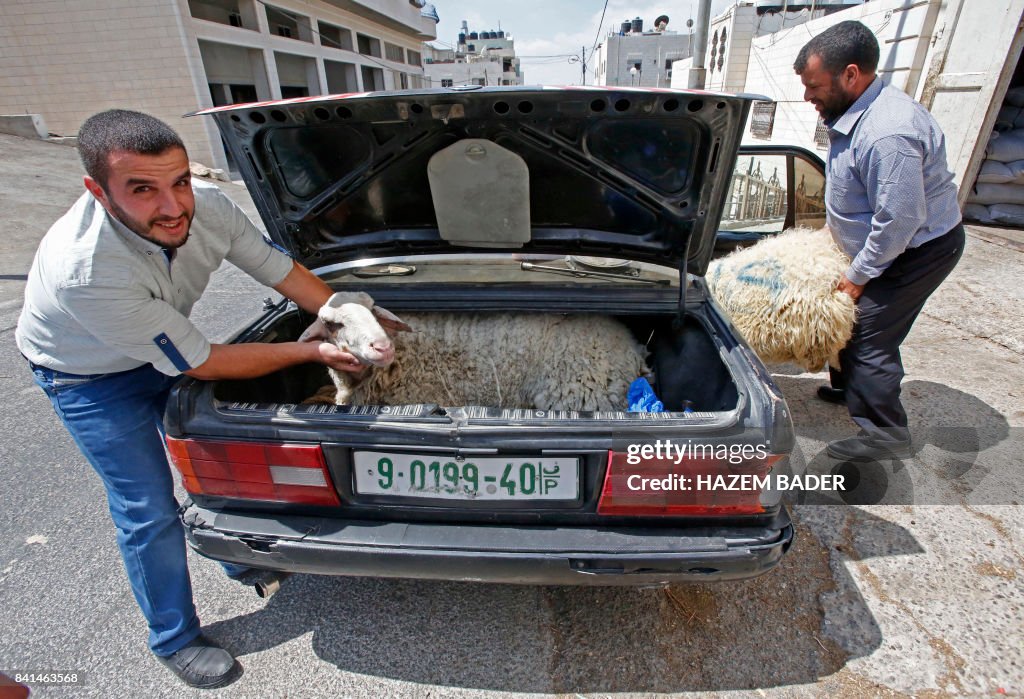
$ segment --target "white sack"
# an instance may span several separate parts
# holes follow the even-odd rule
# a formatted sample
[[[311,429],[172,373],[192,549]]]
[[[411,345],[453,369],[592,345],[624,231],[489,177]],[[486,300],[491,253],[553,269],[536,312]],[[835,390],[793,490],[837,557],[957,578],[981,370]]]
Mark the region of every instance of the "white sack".
[[[973,204],[991,205],[1003,203],[1024,204],[1024,185],[1009,183],[1007,184],[977,184],[972,190],[967,202]]]
[[[990,214],[989,207],[981,204],[967,204],[964,209],[963,216],[965,219],[982,223],[993,223],[994,221]]]
[[[1024,226],[1024,205],[1016,204],[1003,204],[995,204],[989,207],[990,215],[994,222],[1006,225],[1020,226]]]
[[[1006,163],[1024,159],[1024,129],[1016,129],[1016,130],[999,133],[997,138],[995,132],[986,149],[986,158]]]
[[[999,184],[1008,183],[1013,181],[1015,176],[1006,163],[994,160],[985,160],[982,165],[977,181],[978,183]]]
[[[1006,165],[1013,177],[1013,182],[1017,184],[1024,184],[1024,160],[1020,160],[1006,163]]]

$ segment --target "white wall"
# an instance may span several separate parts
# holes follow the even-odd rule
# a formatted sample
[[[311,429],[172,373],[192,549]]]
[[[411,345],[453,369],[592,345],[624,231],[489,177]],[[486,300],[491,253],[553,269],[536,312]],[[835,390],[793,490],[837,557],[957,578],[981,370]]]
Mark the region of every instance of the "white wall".
[[[504,76],[502,69],[502,60],[496,61],[481,61],[449,63],[438,63],[426,64],[424,68],[428,87],[442,87],[442,80],[452,80],[453,86],[472,84],[477,79],[484,79],[487,86],[501,85],[502,79],[516,80],[516,76],[512,75]],[[520,79],[517,84],[522,84]]]
[[[598,51],[593,70],[594,82],[598,85],[621,86],[669,87],[676,74],[669,76],[665,66],[666,60],[684,58],[691,53],[692,38],[686,34],[652,34],[626,36],[610,35],[606,37]],[[630,72],[630,66],[638,60],[643,68],[635,76]]]
[[[792,67],[799,50],[811,37],[844,20],[858,20],[873,30],[878,38],[881,50],[879,73],[883,80],[914,95],[920,80],[920,62],[915,60],[920,50],[930,42],[935,10],[942,0],[875,0],[865,4],[752,40],[745,87],[743,91],[766,95],[778,103],[771,142],[796,145],[815,150],[814,136],[818,117],[814,108],[803,100],[803,87]],[[765,139],[755,139],[747,133],[744,142],[765,143]]]
[[[142,110],[164,120],[181,133],[193,159],[222,167],[226,163],[216,129],[211,119],[182,119],[182,114],[212,105],[208,82],[255,83],[260,99],[280,97],[281,77],[290,85],[308,85],[311,93],[326,92],[327,80],[322,58],[384,70],[386,89],[397,88],[397,71],[419,76],[421,67],[379,59],[375,61],[354,52],[320,46],[319,35],[312,35],[312,42],[269,35],[264,7],[255,0],[238,0],[241,15],[256,31],[192,17],[187,0],[0,0],[0,114],[41,113],[52,132],[74,136],[85,117],[113,106]],[[421,37],[433,38],[436,23],[419,16],[419,10],[405,0],[360,0],[360,4],[388,18],[386,25],[328,3],[311,0],[274,0],[273,6],[312,20],[320,19],[416,51],[422,51]]]
[[[192,151],[210,153],[210,134],[199,119],[182,120],[181,115],[197,106],[196,91],[186,56],[178,3],[165,0],[104,0],[100,2],[64,2],[60,0],[1,0],[0,11],[0,114],[41,113],[51,131],[64,135],[75,135],[86,117],[108,108],[129,108],[147,112],[169,123],[179,132]]]

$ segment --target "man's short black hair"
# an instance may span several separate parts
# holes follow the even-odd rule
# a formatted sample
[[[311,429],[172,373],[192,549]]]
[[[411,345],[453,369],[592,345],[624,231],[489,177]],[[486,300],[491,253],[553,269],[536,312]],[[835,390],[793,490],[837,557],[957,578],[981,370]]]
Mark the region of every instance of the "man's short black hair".
[[[880,53],[878,42],[872,31],[860,22],[849,20],[835,25],[817,35],[802,47],[794,63],[794,70],[799,74],[803,72],[811,55],[818,55],[824,69],[835,77],[848,65],[855,64],[864,73],[874,73],[878,65]]]
[[[159,119],[136,111],[112,109],[91,116],[82,125],[79,131],[77,143],[80,156],[87,174],[105,189],[109,173],[109,154],[119,151],[148,155],[157,155],[175,147],[186,149],[179,135],[170,127]]]

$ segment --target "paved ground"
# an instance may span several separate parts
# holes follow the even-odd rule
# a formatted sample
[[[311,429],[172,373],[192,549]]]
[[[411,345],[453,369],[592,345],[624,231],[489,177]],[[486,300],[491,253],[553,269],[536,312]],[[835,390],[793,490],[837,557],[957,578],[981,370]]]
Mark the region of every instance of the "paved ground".
[[[796,504],[797,542],[778,569],[760,579],[734,584],[677,586],[664,590],[528,587],[297,576],[267,604],[226,580],[212,563],[193,557],[193,578],[200,615],[212,634],[239,654],[247,671],[242,680],[217,695],[229,697],[310,697],[649,696],[654,694],[735,692],[745,696],[1024,695],[1024,525],[1020,478],[1024,471],[1024,335],[1020,323],[1024,253],[971,236],[963,262],[927,307],[905,346],[905,399],[921,449],[904,468],[858,473],[860,484],[845,503]],[[127,590],[99,484],[58,423],[15,350],[12,333],[32,252],[42,231],[79,196],[81,174],[74,149],[0,136],[0,416],[0,671],[84,671],[84,684],[74,688],[37,687],[33,697],[191,696],[147,654],[143,622]],[[800,437],[798,458],[811,470],[826,470],[821,439],[855,431],[841,408],[818,403],[812,395],[823,376],[777,366],[772,369],[792,408]],[[223,267],[193,316],[211,338],[222,338],[258,312],[266,292],[232,267]],[[251,207],[241,187],[224,185],[231,196]]]

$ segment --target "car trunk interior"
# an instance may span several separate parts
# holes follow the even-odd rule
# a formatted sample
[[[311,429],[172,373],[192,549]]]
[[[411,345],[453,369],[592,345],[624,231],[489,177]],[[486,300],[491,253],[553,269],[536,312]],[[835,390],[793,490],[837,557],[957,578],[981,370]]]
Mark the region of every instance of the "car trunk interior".
[[[671,315],[633,315],[615,317],[628,327],[638,342],[646,344],[650,352],[646,362],[655,375],[654,390],[668,412],[682,412],[687,406],[697,413],[711,413],[733,410],[738,402],[737,388],[706,328],[693,316],[687,314],[680,327],[676,328]],[[222,406],[229,405],[234,409],[243,409],[245,404],[260,404],[262,410],[269,404],[299,404],[331,382],[324,367],[316,364],[305,364],[292,367],[255,379],[217,381],[214,388],[214,397]],[[309,316],[293,311],[284,315],[264,332],[259,340],[267,342],[295,341],[311,320]],[[623,395],[622,410],[626,409],[626,397]],[[586,419],[586,413],[582,413],[579,419]]]

